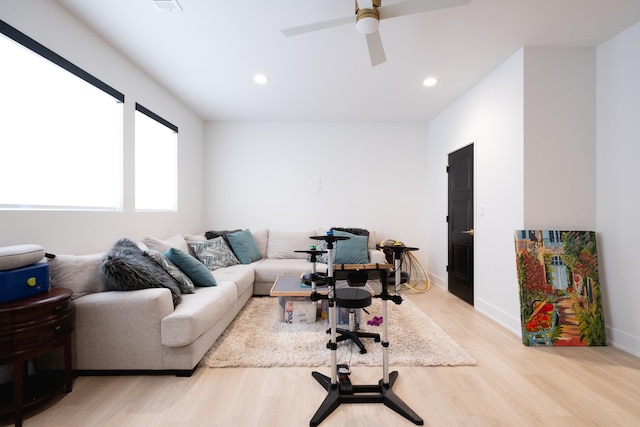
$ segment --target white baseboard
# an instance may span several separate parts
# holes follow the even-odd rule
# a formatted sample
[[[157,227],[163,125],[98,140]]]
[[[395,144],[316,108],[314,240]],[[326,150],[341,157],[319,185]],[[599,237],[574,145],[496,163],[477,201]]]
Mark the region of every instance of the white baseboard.
[[[494,321],[516,335],[521,337],[521,329],[520,318],[512,316],[512,315],[481,299],[476,298],[474,302],[474,306],[476,310]]]
[[[619,330],[605,326],[607,334],[607,344],[640,358],[640,338]]]

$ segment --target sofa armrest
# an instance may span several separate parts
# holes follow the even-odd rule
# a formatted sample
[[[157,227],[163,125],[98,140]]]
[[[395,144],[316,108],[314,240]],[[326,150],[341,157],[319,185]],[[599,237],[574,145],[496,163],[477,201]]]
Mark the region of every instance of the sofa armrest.
[[[153,288],[133,291],[110,291],[86,295],[75,300],[76,314],[75,339],[77,370],[126,369],[162,369],[161,320],[174,311],[171,293],[167,288]]]

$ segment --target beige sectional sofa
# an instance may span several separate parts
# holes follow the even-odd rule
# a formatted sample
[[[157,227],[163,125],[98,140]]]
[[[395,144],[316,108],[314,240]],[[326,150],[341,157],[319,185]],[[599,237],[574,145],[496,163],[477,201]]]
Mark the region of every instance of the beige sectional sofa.
[[[60,255],[50,261],[51,286],[73,288],[76,314],[73,338],[73,368],[78,374],[121,373],[128,371],[145,371],[173,373],[177,375],[191,375],[204,355],[252,296],[269,295],[270,288],[279,275],[300,275],[312,269],[306,255],[294,251],[307,249],[316,243],[309,236],[326,234],[325,230],[313,230],[293,232],[264,229],[250,232],[260,252],[261,259],[245,264],[237,264],[210,270],[217,286],[203,287],[196,286],[193,293],[181,295],[182,301],[174,308],[171,291],[166,288],[152,288],[128,291],[107,291],[100,266],[105,254],[96,254],[80,256]],[[144,250],[165,250],[170,247],[189,250],[191,245],[206,240],[205,236],[179,235],[163,240],[147,237],[138,244]],[[384,253],[375,250],[376,238],[374,233],[370,232],[367,249],[369,262],[385,263]],[[38,362],[42,367],[54,367],[61,362],[53,357],[48,357]],[[326,271],[326,264],[318,263],[317,271]]]

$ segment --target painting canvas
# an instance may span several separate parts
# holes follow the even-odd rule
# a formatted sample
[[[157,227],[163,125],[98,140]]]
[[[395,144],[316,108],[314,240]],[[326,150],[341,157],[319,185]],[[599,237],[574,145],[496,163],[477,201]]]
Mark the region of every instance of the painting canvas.
[[[606,336],[600,284],[598,271],[596,233],[592,231],[524,230],[516,230],[515,239],[522,333],[522,341],[527,346],[597,346],[606,345]]]

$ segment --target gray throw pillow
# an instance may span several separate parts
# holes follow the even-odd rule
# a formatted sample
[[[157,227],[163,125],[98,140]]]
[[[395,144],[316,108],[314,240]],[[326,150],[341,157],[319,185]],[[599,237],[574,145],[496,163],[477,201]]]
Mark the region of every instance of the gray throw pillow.
[[[195,254],[196,258],[210,270],[213,270],[239,264],[239,261],[222,236],[210,240],[199,242],[190,242],[189,245]]]
[[[157,263],[176,280],[180,288],[182,294],[190,294],[195,292],[195,286],[191,279],[176,266],[164,253],[151,249],[145,252],[145,253]]]

